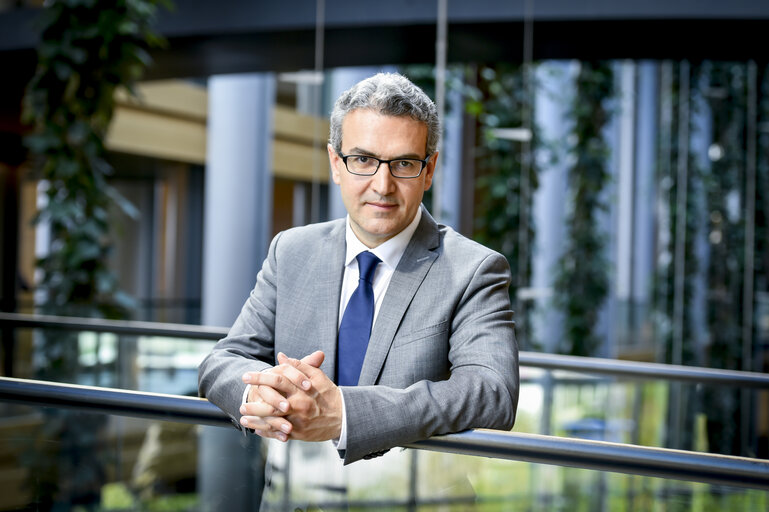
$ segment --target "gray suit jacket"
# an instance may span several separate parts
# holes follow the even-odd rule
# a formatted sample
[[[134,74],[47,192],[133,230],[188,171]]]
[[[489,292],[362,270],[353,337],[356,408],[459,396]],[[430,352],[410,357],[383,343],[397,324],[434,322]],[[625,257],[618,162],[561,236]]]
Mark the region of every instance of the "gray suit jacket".
[[[510,273],[505,257],[435,222],[424,208],[422,219],[392,277],[373,329],[357,387],[342,387],[347,416],[347,449],[343,455],[345,464],[381,453],[392,447],[446,433],[473,428],[512,429],[518,398],[518,353],[508,292]],[[247,371],[259,371],[273,365],[278,351],[299,359],[318,349],[327,354],[321,369],[333,380],[335,371],[339,307],[345,252],[345,219],[290,229],[275,236],[255,286],[227,337],[218,342],[199,368],[199,392],[230,415],[236,424],[245,387],[240,377]]]

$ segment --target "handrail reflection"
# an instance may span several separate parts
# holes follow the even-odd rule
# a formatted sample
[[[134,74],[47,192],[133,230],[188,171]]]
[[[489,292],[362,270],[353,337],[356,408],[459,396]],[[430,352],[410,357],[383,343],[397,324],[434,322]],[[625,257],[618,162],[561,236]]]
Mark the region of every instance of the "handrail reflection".
[[[590,469],[769,490],[769,461],[747,458],[560,437],[497,431],[481,429],[435,437],[405,446],[411,448],[566,466]],[[136,416],[158,420],[195,423],[218,426],[231,426],[231,421],[223,412],[206,400],[197,398],[0,377],[0,400],[31,405],[72,408],[113,415]]]
[[[626,378],[645,379],[661,379],[728,386],[769,389],[769,375],[762,373],[632,361],[529,352],[520,352],[520,362],[521,366],[534,367],[549,370],[559,370],[583,373],[608,375]],[[106,332],[135,335],[176,337],[203,340],[217,340],[227,335],[228,328],[220,327],[150,322],[122,321],[100,319],[9,313],[0,312],[0,325],[4,324],[16,327],[33,328],[52,328],[83,331]]]

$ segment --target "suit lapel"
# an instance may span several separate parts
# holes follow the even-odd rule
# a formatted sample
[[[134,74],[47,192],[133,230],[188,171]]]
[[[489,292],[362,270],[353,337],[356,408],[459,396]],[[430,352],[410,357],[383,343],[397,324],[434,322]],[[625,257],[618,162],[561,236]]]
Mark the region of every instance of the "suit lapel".
[[[330,235],[321,242],[322,246],[314,255],[307,257],[315,260],[313,280],[316,292],[318,313],[315,317],[315,322],[305,334],[311,338],[316,338],[318,349],[325,353],[325,358],[321,368],[329,377],[334,378],[337,346],[339,306],[344,266],[344,258],[346,249],[345,236],[345,224],[342,220],[334,228]]]
[[[359,385],[372,385],[376,383],[396,332],[413,298],[438,254],[435,250],[439,245],[439,236],[437,224],[423,207],[422,218],[391,279],[374,325],[359,379]]]

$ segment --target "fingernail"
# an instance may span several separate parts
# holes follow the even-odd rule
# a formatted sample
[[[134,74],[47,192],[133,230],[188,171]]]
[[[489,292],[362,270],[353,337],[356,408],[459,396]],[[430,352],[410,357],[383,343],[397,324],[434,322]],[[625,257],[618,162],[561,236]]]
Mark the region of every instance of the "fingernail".
[[[248,374],[244,374],[242,377],[243,382],[248,383],[250,382],[250,376]]]
[[[279,440],[285,442],[287,439],[286,435],[282,433],[278,433],[277,437],[278,437]]]
[[[306,380],[303,380],[302,383],[302,387],[305,389],[309,389],[311,384],[310,385],[310,381]]]
[[[244,417],[240,419],[240,423],[245,426],[249,425],[248,424],[248,422],[246,418]]]
[[[279,409],[284,412],[286,412],[288,409],[288,403],[285,401],[283,401],[279,403]]]
[[[245,405],[242,405],[239,410],[241,414],[246,414],[246,410]]]
[[[284,424],[280,426],[281,430],[287,434],[290,432],[290,427],[288,424]]]

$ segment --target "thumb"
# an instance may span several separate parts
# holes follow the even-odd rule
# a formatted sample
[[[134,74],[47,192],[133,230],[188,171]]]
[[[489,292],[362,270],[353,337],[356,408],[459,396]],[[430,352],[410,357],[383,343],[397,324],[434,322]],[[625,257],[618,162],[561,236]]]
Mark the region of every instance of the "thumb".
[[[301,359],[301,361],[307,364],[318,369],[323,362],[325,358],[325,353],[321,351],[317,351],[308,355]]]

